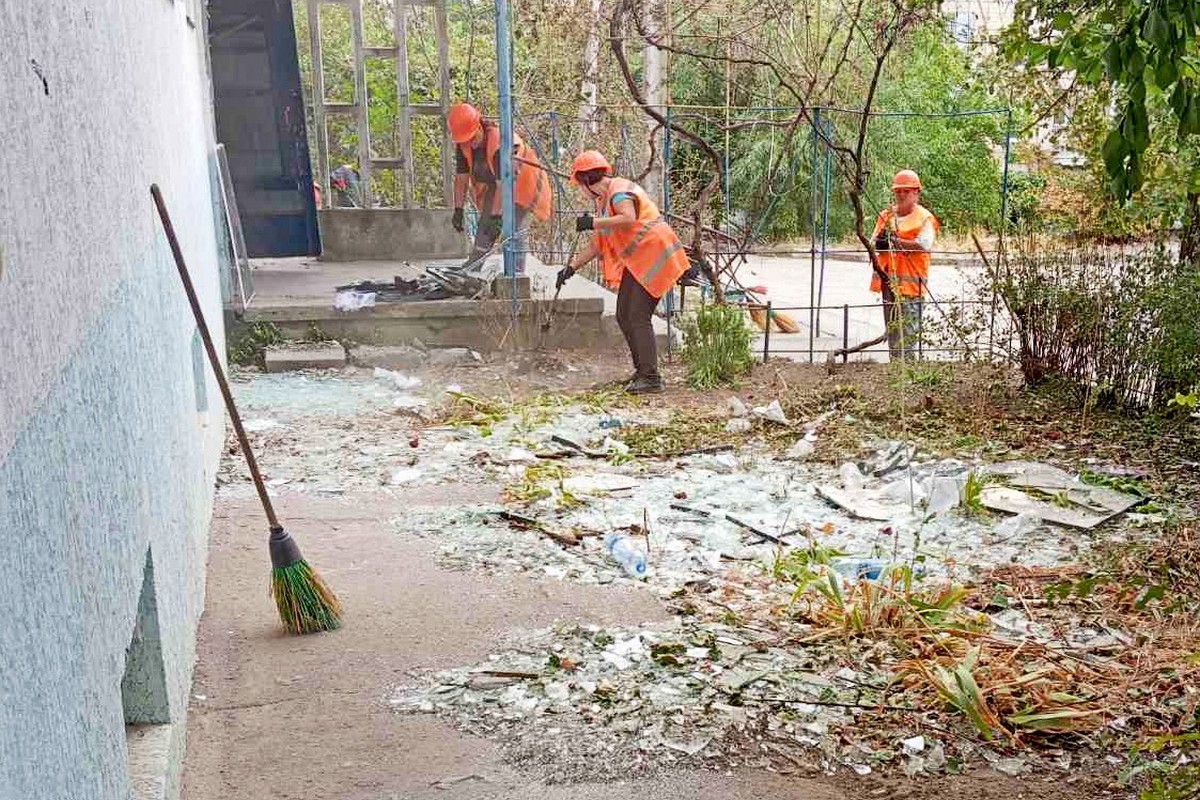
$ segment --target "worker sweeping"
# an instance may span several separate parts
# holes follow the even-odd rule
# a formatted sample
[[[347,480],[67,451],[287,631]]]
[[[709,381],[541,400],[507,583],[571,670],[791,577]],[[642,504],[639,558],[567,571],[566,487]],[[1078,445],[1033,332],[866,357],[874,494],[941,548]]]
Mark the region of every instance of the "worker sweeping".
[[[886,285],[877,271],[873,272],[870,290],[881,294],[891,360],[912,360],[918,354],[921,332],[923,299],[927,286],[931,256],[939,226],[935,215],[919,203],[922,186],[919,176],[914,170],[902,169],[895,175],[892,187],[894,204],[880,212],[873,233],[878,265],[887,277]]]
[[[613,169],[605,157],[597,151],[584,151],[573,162],[570,179],[595,206],[596,215],[585,213],[576,220],[577,231],[595,231],[590,241],[558,274],[556,286],[561,287],[580,268],[599,256],[602,262],[604,281],[617,291],[616,318],[630,350],[636,372],[624,390],[636,394],[662,391],[663,383],[658,368],[657,350],[652,317],[659,302],[690,266],[681,242],[644,189],[631,181],[613,176]]]
[[[501,231],[502,208],[499,181],[500,170],[498,157],[501,139],[499,126],[483,119],[478,109],[467,103],[459,103],[449,109],[448,122],[451,138],[456,144],[456,171],[454,185],[454,208],[452,222],[454,230],[464,232],[464,205],[470,187],[479,217],[471,254],[463,266],[464,270],[473,267],[491,251]],[[546,222],[552,215],[552,197],[549,176],[539,165],[536,154],[514,133],[514,171],[515,231],[522,231],[528,214],[532,213],[537,220]],[[519,274],[524,272],[524,253],[520,252],[517,269]]]

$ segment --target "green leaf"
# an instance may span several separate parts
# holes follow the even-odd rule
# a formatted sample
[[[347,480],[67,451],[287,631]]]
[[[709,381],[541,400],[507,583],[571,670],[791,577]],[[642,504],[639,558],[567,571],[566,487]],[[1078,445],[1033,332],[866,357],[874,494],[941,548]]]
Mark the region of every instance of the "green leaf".
[[[1107,136],[1104,141],[1102,148],[1102,155],[1106,165],[1122,164],[1125,156],[1128,151],[1128,147],[1123,136],[1119,130],[1113,129]]]
[[[1053,18],[1052,25],[1053,29],[1059,31],[1065,31],[1070,27],[1074,20],[1074,15],[1068,12],[1063,12],[1058,14]]]
[[[1171,26],[1158,8],[1152,8],[1147,15],[1142,30],[1142,37],[1163,51],[1169,50],[1173,39]]]
[[[1161,89],[1166,90],[1171,84],[1175,83],[1179,75],[1178,68],[1174,60],[1166,55],[1162,55],[1159,60],[1154,73],[1155,81],[1156,85]]]
[[[1033,730],[1054,731],[1064,731],[1073,729],[1075,721],[1100,713],[1099,710],[1056,709],[1051,711],[1015,715],[1008,717],[1008,721],[1014,726]]]
[[[1119,79],[1122,73],[1122,68],[1124,60],[1122,54],[1121,39],[1114,38],[1104,50],[1103,56],[1106,72],[1109,78],[1115,81]]]

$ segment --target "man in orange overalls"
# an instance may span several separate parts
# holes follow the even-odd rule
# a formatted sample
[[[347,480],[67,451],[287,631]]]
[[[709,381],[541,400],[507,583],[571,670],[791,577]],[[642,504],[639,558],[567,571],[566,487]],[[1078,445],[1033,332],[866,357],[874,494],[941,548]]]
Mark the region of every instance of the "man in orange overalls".
[[[873,269],[870,290],[881,294],[891,360],[913,360],[919,353],[923,299],[928,281],[930,261],[939,227],[936,217],[919,203],[922,185],[917,172],[905,169],[896,174],[892,186],[894,205],[880,212],[874,229],[875,245],[879,266],[887,276],[886,284]]]
[[[479,217],[471,254],[463,266],[464,270],[475,267],[493,248],[501,231],[501,194],[499,184],[499,167],[500,131],[498,126],[484,119],[478,110],[470,104],[461,103],[450,107],[448,118],[450,135],[456,145],[456,171],[454,183],[454,208],[452,223],[457,232],[464,232],[464,205],[470,187]],[[516,210],[515,228],[518,240],[529,212],[543,223],[552,215],[551,188],[548,173],[539,167],[536,155],[514,132],[514,198]],[[524,252],[518,252],[518,273],[524,272]]]
[[[599,256],[602,261],[604,280],[609,287],[617,290],[617,320],[629,347],[636,372],[624,389],[635,394],[658,392],[663,390],[652,318],[659,301],[689,268],[689,262],[682,243],[662,217],[656,205],[643,188],[629,180],[612,176],[613,169],[605,157],[597,151],[584,151],[572,164],[571,180],[595,206],[596,216],[586,213],[577,219],[576,231],[595,231],[592,240],[557,276],[558,289],[580,268]]]

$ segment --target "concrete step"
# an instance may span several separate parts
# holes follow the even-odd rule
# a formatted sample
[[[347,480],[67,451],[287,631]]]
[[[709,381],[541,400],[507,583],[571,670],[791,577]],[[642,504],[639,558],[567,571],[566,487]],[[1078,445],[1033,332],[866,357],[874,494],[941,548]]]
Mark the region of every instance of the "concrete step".
[[[333,341],[327,344],[316,344],[300,346],[294,345],[271,346],[265,349],[264,360],[267,372],[281,372],[305,369],[319,369],[340,368],[346,365],[346,355],[343,346]]]

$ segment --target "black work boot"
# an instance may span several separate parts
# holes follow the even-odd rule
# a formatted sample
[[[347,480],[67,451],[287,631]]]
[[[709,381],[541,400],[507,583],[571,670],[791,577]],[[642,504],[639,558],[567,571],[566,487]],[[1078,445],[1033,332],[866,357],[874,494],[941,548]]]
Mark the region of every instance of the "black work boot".
[[[637,377],[624,388],[626,392],[632,394],[639,394],[658,393],[663,391],[664,387],[661,377],[657,376],[647,377]]]

